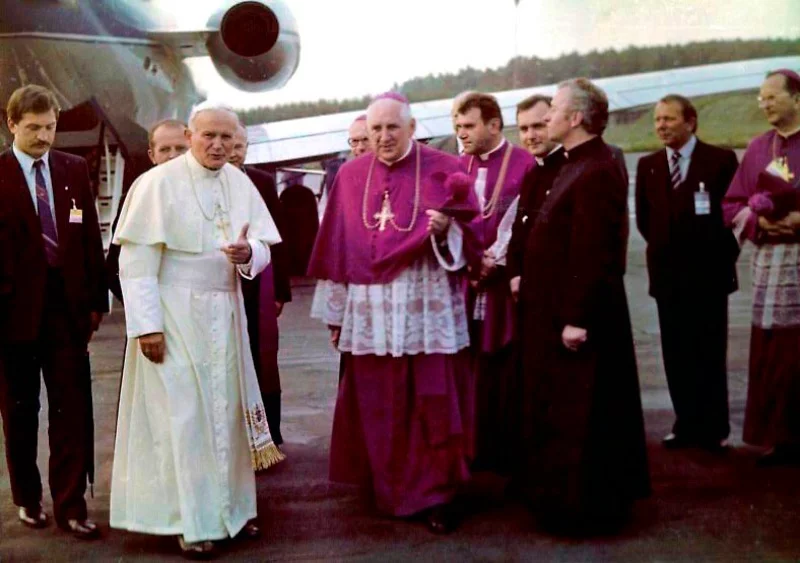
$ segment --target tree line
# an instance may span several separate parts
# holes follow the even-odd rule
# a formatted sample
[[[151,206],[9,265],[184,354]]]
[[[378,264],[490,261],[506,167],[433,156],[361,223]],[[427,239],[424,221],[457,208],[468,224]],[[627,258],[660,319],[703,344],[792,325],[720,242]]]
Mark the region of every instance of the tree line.
[[[466,90],[491,92],[550,84],[578,76],[598,78],[741,60],[796,55],[800,50],[800,38],[792,39],[720,40],[648,47],[631,46],[621,50],[610,49],[579,54],[575,52],[549,59],[535,57],[516,57],[502,67],[482,70],[468,67],[457,72],[416,77],[393,86],[393,90],[402,92],[413,102],[450,98]],[[321,99],[317,101],[283,104],[272,107],[260,107],[241,111],[240,116],[246,124],[255,124],[363,109],[369,102],[370,96],[338,100]]]

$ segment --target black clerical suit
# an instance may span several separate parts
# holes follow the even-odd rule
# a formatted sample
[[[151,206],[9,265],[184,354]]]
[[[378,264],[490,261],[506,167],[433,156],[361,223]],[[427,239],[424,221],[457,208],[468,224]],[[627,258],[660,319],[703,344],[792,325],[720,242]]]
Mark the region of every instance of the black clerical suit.
[[[641,401],[631,327],[624,284],[625,250],[628,233],[627,188],[609,149],[598,136],[567,151],[550,188],[537,195],[542,201],[525,223],[530,223],[524,245],[520,299],[522,320],[523,378],[523,415],[522,419],[524,466],[519,475],[519,486],[536,511],[542,524],[575,532],[619,523],[633,500],[650,493]],[[562,342],[562,331],[566,325],[587,329],[587,341],[575,351],[568,350]]]
[[[686,176],[677,188],[673,188],[666,148],[640,158],[638,163],[636,185],[636,220],[638,228],[647,243],[647,262],[650,294],[657,302],[666,377],[676,416],[673,432],[683,440],[711,446],[728,437],[729,425],[727,385],[728,295],[738,289],[735,263],[740,250],[733,234],[723,223],[721,203],[738,166],[734,152],[707,144],[698,139],[691,155]],[[701,182],[710,199],[710,214],[698,215],[695,211],[695,193],[699,192]]]
[[[254,362],[265,407],[270,433],[276,444],[280,445],[283,441],[280,429],[281,411],[281,392],[279,372],[276,354],[278,344],[264,341],[269,337],[259,321],[259,308],[273,304],[261,304],[262,293],[260,286],[263,273],[252,280],[242,279],[242,289],[248,325],[248,333]],[[258,190],[264,200],[280,234],[283,239],[286,231],[283,221],[283,216],[275,182],[270,174],[247,165],[244,170]],[[274,300],[283,304],[292,301],[288,259],[285,243],[270,246],[273,282]]]
[[[69,519],[83,520],[87,517],[84,496],[92,446],[90,425],[86,423],[91,411],[91,381],[86,366],[87,344],[92,334],[91,314],[108,311],[108,292],[105,278],[102,242],[86,162],[82,158],[51,150],[48,156],[57,238],[57,252],[51,264],[46,258],[41,223],[21,166],[11,149],[0,154],[0,235],[14,241],[12,245],[0,244],[0,363],[0,404],[6,441],[6,454],[14,504],[19,506],[38,507],[42,497],[41,478],[36,464],[41,369],[47,389],[49,408],[49,480],[56,520],[63,527]]]
[[[554,179],[557,175],[564,158],[563,148],[559,147],[542,159],[527,173],[520,188],[520,197],[512,233],[507,252],[507,261],[506,272],[509,279],[522,275],[525,242],[531,227],[547,194],[551,187]]]

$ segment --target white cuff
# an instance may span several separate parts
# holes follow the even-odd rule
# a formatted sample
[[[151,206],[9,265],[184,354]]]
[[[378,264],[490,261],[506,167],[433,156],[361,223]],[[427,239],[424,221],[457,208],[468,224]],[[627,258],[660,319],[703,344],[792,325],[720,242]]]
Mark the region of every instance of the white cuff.
[[[441,253],[434,235],[429,236],[431,241],[435,255],[440,265],[447,271],[457,271],[466,266],[466,261],[463,254],[463,231],[458,223],[451,221],[447,234],[447,245],[453,262],[448,262]]]
[[[348,292],[347,285],[333,282],[329,280],[319,280],[316,286],[312,302],[310,318],[318,319],[322,321],[327,325],[339,326],[343,325]]]
[[[747,238],[745,231],[753,213],[750,207],[744,207],[737,213],[732,222],[733,227],[732,231],[740,247],[743,245]]]
[[[271,259],[271,252],[269,246],[257,239],[248,239],[251,249],[251,258],[249,263],[237,265],[237,269],[240,275],[246,279],[253,279],[267,267]]]
[[[163,332],[163,313],[157,277],[141,277],[127,279],[121,276],[120,281],[124,298],[126,323],[126,330],[128,338],[135,338],[147,334]]]

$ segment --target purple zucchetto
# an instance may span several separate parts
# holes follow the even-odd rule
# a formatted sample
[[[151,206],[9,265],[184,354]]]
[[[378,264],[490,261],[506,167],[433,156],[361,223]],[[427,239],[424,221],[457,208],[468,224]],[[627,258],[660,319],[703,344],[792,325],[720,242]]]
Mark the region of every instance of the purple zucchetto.
[[[782,69],[778,69],[770,72],[769,75],[779,74],[784,76],[787,78],[800,83],[800,74],[799,74],[793,70],[784,68]]]
[[[408,100],[406,96],[399,92],[393,91],[388,91],[378,95],[373,98],[371,103],[384,99],[390,99],[401,103],[405,105],[410,105]]]

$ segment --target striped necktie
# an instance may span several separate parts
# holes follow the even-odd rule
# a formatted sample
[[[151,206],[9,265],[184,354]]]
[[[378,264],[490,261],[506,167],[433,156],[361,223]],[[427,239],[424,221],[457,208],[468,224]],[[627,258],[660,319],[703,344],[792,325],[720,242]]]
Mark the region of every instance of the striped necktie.
[[[56,266],[58,262],[58,235],[50,203],[50,199],[47,188],[42,169],[45,163],[41,160],[34,161],[37,206],[38,214],[40,220],[45,253],[47,261],[50,266]]]
[[[682,181],[681,172],[679,163],[681,155],[677,150],[672,154],[670,168],[671,184],[673,189],[677,189],[681,185]]]

